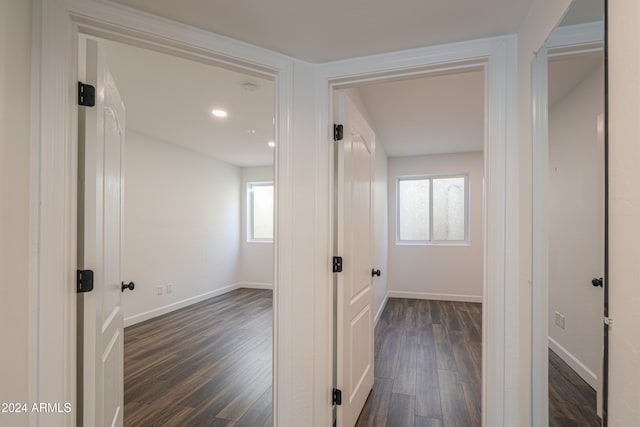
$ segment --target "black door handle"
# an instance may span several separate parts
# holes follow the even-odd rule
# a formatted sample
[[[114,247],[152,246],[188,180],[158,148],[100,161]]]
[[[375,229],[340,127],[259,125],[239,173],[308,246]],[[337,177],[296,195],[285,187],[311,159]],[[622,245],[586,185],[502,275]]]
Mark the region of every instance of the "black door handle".
[[[591,282],[594,287],[603,287],[603,278],[593,278]]]
[[[379,269],[375,270],[377,269],[372,269],[371,273],[372,277],[376,276],[380,277],[381,273],[381,271]]]
[[[135,284],[134,282],[130,282],[127,284],[126,284],[123,282],[122,281],[121,288],[121,292],[123,292],[126,290],[124,289],[134,290],[135,286]]]

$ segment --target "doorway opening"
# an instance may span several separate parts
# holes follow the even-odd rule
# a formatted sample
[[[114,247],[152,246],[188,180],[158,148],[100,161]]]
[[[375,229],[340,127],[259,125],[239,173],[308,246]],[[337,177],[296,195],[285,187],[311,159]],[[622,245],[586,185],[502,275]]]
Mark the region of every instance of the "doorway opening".
[[[602,50],[582,54],[551,56],[549,60],[549,140],[548,233],[549,383],[549,427],[565,425],[568,418],[577,420],[580,425],[601,426],[603,389],[603,347],[604,337],[602,323],[604,300],[603,286],[604,264],[604,67]]]
[[[274,244],[277,240],[274,226],[276,189],[274,163],[276,148],[275,80],[103,39],[87,37],[103,49],[107,64],[126,107],[126,135],[121,155],[120,236],[120,279],[131,284],[104,297],[108,308],[117,297],[117,311],[102,310],[105,316],[123,321],[123,372],[111,372],[115,366],[104,366],[104,374],[122,381],[105,381],[123,397],[124,426],[163,420],[183,424],[198,423],[201,419],[264,424],[272,424]],[[79,364],[78,387],[79,425],[94,425],[92,409],[101,406],[101,390],[89,390],[104,385],[92,377],[92,328],[84,328],[78,336]],[[89,292],[80,299],[78,313],[86,319],[97,315],[83,305],[93,297]],[[114,411],[115,417],[122,417],[122,409]],[[105,189],[111,184],[109,178],[104,180]]]
[[[334,288],[336,308],[334,385],[342,392],[343,403],[335,408],[336,421],[341,426],[384,424],[411,425],[422,422],[458,423],[479,426],[482,422],[482,364],[484,272],[484,232],[485,104],[485,69],[476,66],[448,72],[424,73],[409,77],[379,79],[334,87],[333,108],[335,123],[343,124],[343,140],[335,142],[336,218],[335,251],[344,256],[344,271],[337,274]],[[353,167],[349,165],[359,138],[370,133],[359,129],[371,129],[371,173],[370,192],[371,252],[363,265],[349,265],[360,261],[348,249],[350,245],[362,253],[364,245],[353,228],[356,191],[363,188]],[[372,345],[373,386],[362,391],[352,385],[362,386],[367,365],[348,364],[348,360],[365,360],[364,345]],[[364,311],[371,314],[373,343],[357,338],[362,328],[357,327]],[[352,269],[365,270],[369,263],[371,291],[366,294]],[[358,307],[349,320],[350,307],[345,307],[345,302],[365,297],[370,299],[371,310]],[[364,215],[359,214],[356,221],[364,223]],[[362,406],[355,404],[363,395]],[[349,180],[358,183],[349,187]]]
[[[536,426],[556,426],[574,423],[581,425],[607,425],[607,341],[608,325],[603,323],[603,316],[607,317],[606,140],[606,96],[604,38],[604,3],[600,1],[591,2],[575,1],[569,5],[561,22],[552,31],[532,62],[533,125],[532,146],[533,162],[532,321],[532,423]]]

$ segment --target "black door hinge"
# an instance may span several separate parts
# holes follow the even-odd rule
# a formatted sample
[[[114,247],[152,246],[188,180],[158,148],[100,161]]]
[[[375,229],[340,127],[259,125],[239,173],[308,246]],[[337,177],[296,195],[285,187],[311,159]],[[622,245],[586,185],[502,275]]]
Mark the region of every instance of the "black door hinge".
[[[343,125],[341,124],[334,124],[334,141],[339,141],[343,139]]]
[[[335,273],[344,271],[343,270],[343,261],[342,257],[338,256],[334,256],[333,259],[333,272]]]
[[[335,389],[334,387],[332,395],[332,404],[335,405],[341,405],[342,403],[342,391],[339,389]]]
[[[83,106],[91,107],[95,106],[95,87],[91,85],[82,83],[83,82],[78,82],[78,105]]]
[[[77,270],[77,293],[83,293],[92,291],[94,286],[93,279],[93,270]]]

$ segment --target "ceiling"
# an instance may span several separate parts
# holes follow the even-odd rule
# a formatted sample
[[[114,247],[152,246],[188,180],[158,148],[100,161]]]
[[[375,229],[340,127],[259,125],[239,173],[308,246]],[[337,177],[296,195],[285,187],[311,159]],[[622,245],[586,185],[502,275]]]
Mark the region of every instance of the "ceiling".
[[[296,58],[315,63],[438,44],[515,33],[527,13],[531,0],[289,0],[241,0],[229,1],[195,0],[109,0],[131,7],[282,53]]]
[[[598,21],[603,21],[604,17],[604,0],[574,0],[559,26],[566,26]]]
[[[548,66],[548,100],[550,108],[563,98],[597,68],[603,64],[603,53],[599,51],[568,55],[550,56]],[[585,23],[603,21],[604,17],[604,0],[574,0],[559,25],[560,27]]]
[[[312,62],[321,62],[409,48],[515,32],[528,9],[530,0],[399,0],[328,0],[312,2],[308,0],[246,0],[225,2],[206,0],[109,0]],[[127,107],[127,128],[239,166],[260,166],[273,164],[273,150],[266,145],[274,137],[274,82],[216,67],[137,48],[108,42],[109,63]],[[484,79],[483,70],[400,81],[361,85],[358,89],[378,137],[390,157],[482,150],[484,137]],[[595,68],[597,60],[589,55],[549,63],[555,76],[550,91],[551,102],[560,98]],[[601,0],[578,0],[564,21],[576,23],[597,19],[601,14]],[[226,119],[214,119],[209,112],[214,108],[224,108],[230,113]],[[258,88],[251,93],[243,89],[242,83],[254,83]]]
[[[266,143],[273,139],[274,82],[223,69],[113,42],[106,42],[109,66],[127,107],[127,128],[157,139],[242,167],[273,165],[273,150]],[[388,82],[361,84],[357,88],[377,136],[389,157],[397,157],[483,150],[484,132],[484,71],[478,70]],[[587,53],[549,59],[549,100],[551,107],[602,64],[602,53]],[[230,116],[217,120],[211,114],[212,108],[225,108]],[[242,88],[242,83],[253,83],[258,87],[253,93]],[[247,134],[248,129],[255,130],[254,134]]]
[[[585,53],[549,58],[548,79],[548,86],[549,106],[551,107],[564,97],[580,83],[595,71],[597,67],[602,66],[603,62],[603,56],[602,52],[591,52]]]
[[[475,71],[366,85],[358,87],[360,95],[370,117],[378,141],[382,143],[389,157],[397,157],[458,152],[482,151],[484,142],[484,70]]]
[[[242,167],[273,165],[273,149],[266,144],[274,138],[274,86],[273,82],[221,68],[114,42],[105,42],[109,67],[126,105],[127,129]],[[358,88],[379,140],[390,157],[483,150],[484,83],[482,71],[469,72],[363,85]],[[217,119],[210,114],[213,108],[224,108],[229,114],[225,119]],[[250,93],[243,88],[243,83],[252,83],[258,87]],[[250,135],[247,130],[256,131]]]
[[[273,82],[220,68],[114,42],[106,42],[109,67],[125,103],[127,128],[165,142],[172,143],[237,166],[261,166],[273,164],[273,149],[266,144],[274,139],[274,115],[275,95]],[[216,118],[210,113],[215,108],[225,109],[229,115],[224,118]],[[253,83],[256,87],[253,92],[243,89],[243,83]]]

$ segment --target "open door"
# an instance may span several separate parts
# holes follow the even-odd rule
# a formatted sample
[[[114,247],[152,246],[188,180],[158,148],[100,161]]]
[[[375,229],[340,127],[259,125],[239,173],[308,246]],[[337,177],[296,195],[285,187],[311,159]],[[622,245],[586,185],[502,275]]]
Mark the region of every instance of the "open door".
[[[372,286],[373,247],[372,218],[372,197],[374,134],[345,92],[338,92],[337,97],[337,123],[343,124],[343,139],[337,142],[337,173],[336,178],[337,190],[336,249],[343,258],[343,271],[337,274],[336,293],[336,385],[342,396],[336,410],[337,427],[353,427],[373,386],[374,378],[374,315],[373,310],[374,294]]]
[[[121,306],[121,295],[125,288],[121,280],[122,221],[123,203],[122,159],[124,146],[124,128],[125,109],[119,93],[107,68],[104,48],[95,39],[82,39],[79,57],[79,75],[82,82],[95,87],[95,106],[79,106],[79,137],[78,264],[80,269],[93,271],[93,290],[79,294],[78,305],[78,415],[77,426],[97,427],[123,425],[123,317]],[[132,283],[126,289],[134,288]]]

